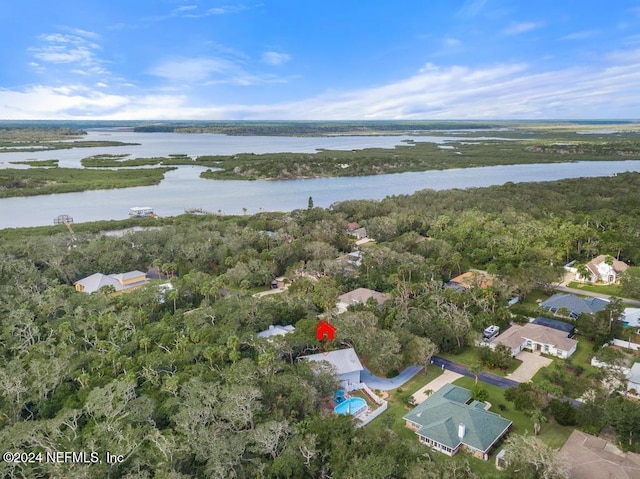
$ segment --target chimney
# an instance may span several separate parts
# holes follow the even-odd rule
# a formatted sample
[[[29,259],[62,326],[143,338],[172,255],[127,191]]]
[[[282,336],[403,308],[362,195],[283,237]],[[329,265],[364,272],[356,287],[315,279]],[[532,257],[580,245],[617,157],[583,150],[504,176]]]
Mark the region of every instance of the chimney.
[[[458,438],[462,440],[464,436],[466,431],[466,427],[464,423],[460,423],[458,427]]]

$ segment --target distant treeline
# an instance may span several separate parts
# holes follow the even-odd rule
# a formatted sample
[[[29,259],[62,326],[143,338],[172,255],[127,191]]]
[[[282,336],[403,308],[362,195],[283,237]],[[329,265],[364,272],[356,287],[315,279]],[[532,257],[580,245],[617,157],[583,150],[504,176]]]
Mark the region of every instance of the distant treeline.
[[[445,130],[458,129],[488,129],[502,126],[496,123],[480,122],[447,122],[419,121],[415,122],[401,121],[332,122],[301,122],[292,121],[288,122],[223,122],[201,123],[169,123],[138,126],[133,129],[137,132],[165,132],[188,133],[212,133],[243,136],[319,136],[339,134],[350,134],[403,133],[415,131]]]

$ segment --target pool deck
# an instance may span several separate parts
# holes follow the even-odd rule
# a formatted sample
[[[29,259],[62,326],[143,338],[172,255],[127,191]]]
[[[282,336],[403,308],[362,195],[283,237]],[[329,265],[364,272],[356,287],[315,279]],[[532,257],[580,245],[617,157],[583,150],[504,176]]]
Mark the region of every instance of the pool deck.
[[[374,375],[366,368],[361,372],[361,379],[369,388],[383,391],[387,391],[395,389],[403,385],[415,376],[419,372],[423,369],[423,366],[417,366],[413,365],[408,367],[397,376],[393,378],[381,378]]]

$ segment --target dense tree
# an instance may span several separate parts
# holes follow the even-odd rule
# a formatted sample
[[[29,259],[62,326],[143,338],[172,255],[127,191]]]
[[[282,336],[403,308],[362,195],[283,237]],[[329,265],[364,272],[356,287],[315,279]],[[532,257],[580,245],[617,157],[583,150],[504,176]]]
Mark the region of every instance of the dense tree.
[[[526,436],[515,434],[511,434],[505,443],[507,469],[514,477],[518,477],[524,479],[569,479],[569,467],[567,459],[557,453],[541,441],[536,436]]]

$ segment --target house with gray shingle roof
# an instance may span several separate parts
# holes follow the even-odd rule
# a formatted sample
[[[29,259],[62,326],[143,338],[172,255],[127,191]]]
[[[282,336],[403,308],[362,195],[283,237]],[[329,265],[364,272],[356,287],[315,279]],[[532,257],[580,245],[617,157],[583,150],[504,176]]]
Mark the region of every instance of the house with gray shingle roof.
[[[561,293],[557,293],[541,303],[541,306],[555,314],[562,308],[568,310],[570,318],[577,319],[581,313],[593,314],[604,309],[610,301],[604,299],[592,297],[588,298],[582,298],[573,294]]]
[[[485,404],[471,400],[471,391],[451,384],[447,384],[428,398],[404,417],[406,426],[415,431],[421,443],[425,444],[438,451],[451,456],[463,449],[467,450],[480,459],[487,460],[491,449],[508,431],[513,423],[496,414],[485,410]]]

